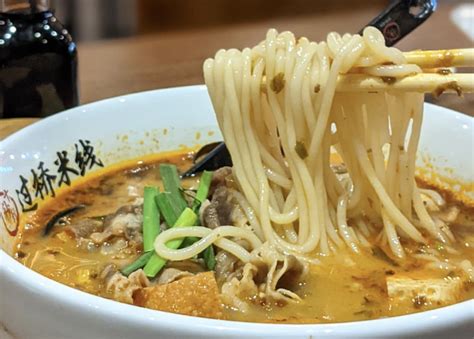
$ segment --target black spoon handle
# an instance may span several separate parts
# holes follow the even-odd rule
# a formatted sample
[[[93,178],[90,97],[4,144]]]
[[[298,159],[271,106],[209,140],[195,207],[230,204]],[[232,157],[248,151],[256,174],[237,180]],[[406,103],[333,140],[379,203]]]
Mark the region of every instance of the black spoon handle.
[[[401,1],[396,1],[391,4],[379,15],[370,22],[367,26],[373,26],[380,30],[384,36],[387,46],[392,46],[415,29],[431,16],[431,14],[436,10],[437,4],[437,0],[403,0]],[[363,29],[358,33],[362,34]]]
[[[424,22],[436,10],[437,4],[437,0],[400,0],[392,3],[380,14],[367,25],[375,27],[383,33],[387,46],[392,46]],[[199,158],[198,162],[187,171],[180,177],[188,177],[204,170],[214,170],[226,166],[232,166],[232,160],[224,142],[219,142],[206,156],[199,157],[204,152],[198,151]],[[362,34],[363,29],[358,33]]]

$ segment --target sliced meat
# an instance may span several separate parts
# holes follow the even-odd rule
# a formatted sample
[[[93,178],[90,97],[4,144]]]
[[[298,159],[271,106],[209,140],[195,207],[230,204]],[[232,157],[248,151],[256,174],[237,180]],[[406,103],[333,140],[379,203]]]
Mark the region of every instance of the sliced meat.
[[[134,272],[127,277],[126,277],[119,272],[115,272],[114,274],[110,276],[106,282],[106,288],[108,292],[112,294],[114,300],[126,303],[133,304],[133,296],[134,292],[142,288],[146,287],[150,285],[150,283],[144,272],[141,269]]]
[[[211,204],[204,210],[203,217],[204,225],[212,229],[213,229],[222,225],[232,225],[232,220],[231,216],[234,209],[239,207],[231,193],[231,190],[224,186],[221,186],[217,188],[212,196]]]
[[[180,279],[184,277],[192,276],[193,274],[187,271],[183,271],[178,269],[172,268],[165,268],[161,273],[157,281],[157,284],[167,284]]]
[[[213,229],[219,226],[228,225],[242,226],[248,223],[248,222],[236,199],[234,190],[225,186],[221,186],[217,188],[212,196],[211,202],[202,211],[202,216],[201,216],[203,225],[209,228]]]
[[[242,272],[242,268],[243,266],[239,259],[233,255],[225,251],[220,250],[215,257],[216,261],[215,272],[216,278],[219,284],[221,285],[225,282],[230,280],[235,277],[241,278]]]
[[[119,239],[113,242],[106,242],[101,245],[100,249],[100,253],[104,255],[114,255],[115,257],[122,251],[128,247],[127,241],[123,239]]]
[[[180,280],[166,284],[149,287],[136,290],[133,297],[135,305],[163,311],[201,317],[221,319],[223,317],[221,304],[218,287],[213,272],[206,272],[195,275],[181,278]]]
[[[281,304],[302,300],[295,292],[298,286],[298,283],[307,272],[307,267],[294,256],[280,253],[272,246],[266,243],[264,245],[252,252],[252,256],[251,261],[244,265],[241,278],[237,277],[233,277],[227,282],[223,284],[222,288],[223,296],[225,296],[224,302],[245,312],[248,307],[244,300],[249,300],[261,302],[275,302]]]
[[[225,186],[232,181],[233,181],[232,168],[227,166],[220,168],[213,172],[211,183],[209,191],[209,195],[212,196],[214,192],[218,187]]]
[[[173,268],[178,270],[183,271],[189,272],[195,274],[200,273],[206,271],[205,266],[203,259],[188,259],[190,260],[176,261],[169,261],[166,266],[166,268]]]
[[[142,243],[142,238],[141,231],[143,219],[142,214],[142,209],[140,206],[128,205],[120,208],[114,213],[105,218],[104,223],[103,231],[90,234],[90,238],[95,244],[100,244],[114,237],[121,237],[138,243]]]
[[[71,223],[68,225],[62,228],[60,232],[65,232],[75,237],[76,239],[81,238],[85,238],[89,237],[92,233],[100,231],[103,227],[103,223],[101,221],[89,218],[84,218]]]

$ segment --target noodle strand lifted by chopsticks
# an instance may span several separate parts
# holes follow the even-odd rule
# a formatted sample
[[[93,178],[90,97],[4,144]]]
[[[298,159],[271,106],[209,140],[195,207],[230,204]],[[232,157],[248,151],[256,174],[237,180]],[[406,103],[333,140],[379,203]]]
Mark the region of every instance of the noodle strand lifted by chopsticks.
[[[213,59],[205,60],[204,75],[220,126],[234,163],[234,174],[242,192],[254,213],[261,240],[272,244],[285,253],[302,254],[317,251],[328,254],[335,243],[340,247],[343,242],[356,253],[360,245],[358,234],[368,237],[374,228],[352,220],[367,220],[371,225],[385,228],[385,235],[394,254],[399,257],[405,256],[399,237],[405,237],[421,243],[425,241],[419,226],[441,240],[445,240],[418,197],[420,193],[414,181],[415,159],[421,125],[423,95],[419,93],[393,92],[361,93],[336,93],[337,77],[357,68],[358,73],[397,79],[421,72],[419,66],[407,64],[404,56],[398,49],[386,47],[381,33],[371,26],[361,35],[347,35],[329,34],[326,42],[316,43],[303,38],[297,40],[290,32],[279,33],[274,30],[268,31],[266,39],[252,49],[219,51]],[[344,185],[330,167],[329,156],[335,148],[347,168],[349,177]]]
[[[220,128],[233,160],[233,172],[239,187],[237,199],[249,222],[249,229],[225,226],[212,230],[202,227],[171,229],[160,234],[155,243],[156,252],[168,260],[183,260],[193,257],[212,244],[230,252],[244,262],[249,262],[250,252],[236,241],[244,239],[252,250],[266,243],[284,253],[307,259],[313,253],[328,254],[345,245],[357,254],[361,247],[368,247],[373,240],[388,244],[394,255],[400,258],[406,257],[401,239],[425,243],[426,233],[445,243],[452,239],[449,230],[441,230],[440,223],[431,217],[423,201],[427,191],[420,191],[415,182],[415,162],[422,121],[423,92],[385,90],[350,92],[336,92],[339,76],[356,72],[361,76],[377,76],[388,82],[398,81],[422,72],[419,66],[407,63],[404,54],[394,48],[386,47],[382,34],[375,28],[369,27],[360,35],[330,33],[326,41],[318,43],[302,38],[296,40],[292,33],[269,30],[266,39],[253,48],[221,50],[204,62],[204,76]],[[202,238],[188,248],[174,250],[166,247],[166,241],[190,236]],[[347,169],[347,174],[336,173],[331,166],[331,156],[336,152]],[[440,200],[429,193],[431,199]]]

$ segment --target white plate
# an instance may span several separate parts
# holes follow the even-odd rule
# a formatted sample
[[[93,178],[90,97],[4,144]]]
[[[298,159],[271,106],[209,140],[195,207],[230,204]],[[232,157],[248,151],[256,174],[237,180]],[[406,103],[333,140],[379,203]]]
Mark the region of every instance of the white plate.
[[[155,311],[118,303],[75,290],[46,278],[26,268],[10,257],[15,239],[15,219],[11,218],[5,222],[0,219],[0,286],[0,322],[15,338],[100,338],[229,337],[295,337],[299,338],[320,337],[380,337],[384,336],[411,337],[426,335],[434,337],[471,337],[474,332],[474,300],[431,311],[406,316],[352,323],[309,325],[276,325],[232,322],[198,318]],[[86,172],[100,170],[100,163],[106,166],[122,160],[143,156],[147,154],[172,150],[184,146],[194,146],[221,139],[205,87],[192,86],[139,93],[106,100],[72,109],[41,121],[14,134],[0,143],[0,208],[12,210],[31,207],[25,198],[26,188],[34,195],[35,190],[27,185],[22,188],[20,174],[31,184],[32,178],[31,170],[39,173],[38,167],[41,161],[48,174],[58,176],[51,188],[56,190],[60,175],[56,161],[58,152],[66,151],[70,161],[68,165],[78,171],[82,168],[75,161],[77,145],[80,158],[86,161],[84,149],[79,140],[91,142],[85,146],[93,146],[96,158],[88,162]],[[420,159],[428,159],[440,172],[467,182],[474,182],[473,139],[473,118],[434,105],[426,105],[420,149]],[[43,188],[42,193],[49,194]]]

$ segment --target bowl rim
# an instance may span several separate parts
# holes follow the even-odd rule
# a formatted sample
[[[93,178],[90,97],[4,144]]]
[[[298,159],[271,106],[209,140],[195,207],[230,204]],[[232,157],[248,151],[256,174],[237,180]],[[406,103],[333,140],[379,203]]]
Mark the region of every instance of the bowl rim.
[[[393,317],[352,322],[305,324],[280,324],[244,322],[195,317],[144,308],[119,302],[94,295],[62,284],[44,276],[28,268],[17,261],[2,250],[0,250],[0,261],[4,269],[15,278],[18,285],[27,288],[34,293],[38,293],[53,303],[59,302],[64,307],[79,307],[84,312],[92,312],[104,316],[112,314],[117,321],[158,329],[169,328],[177,328],[190,321],[194,324],[192,329],[181,327],[183,331],[189,334],[209,335],[209,330],[219,331],[218,335],[232,334],[237,335],[267,335],[272,334],[280,336],[302,334],[309,335],[320,334],[337,336],[355,334],[363,336],[375,336],[386,335],[388,328],[392,331],[390,335],[400,335],[408,333],[415,333],[427,328],[433,333],[455,325],[474,321],[474,299],[432,310]]]
[[[377,336],[386,335],[389,328],[391,335],[413,334],[423,330],[435,332],[457,324],[464,324],[474,321],[474,299],[432,310],[387,318],[351,322],[335,323],[301,324],[282,324],[258,323],[202,318],[159,311],[126,304],[104,298],[78,290],[50,279],[28,268],[17,261],[0,248],[0,272],[5,269],[5,273],[14,276],[18,284],[35,292],[52,301],[59,302],[67,306],[78,307],[85,311],[105,315],[113,314],[116,319],[125,323],[132,323],[156,329],[170,328],[174,329],[179,328],[184,332],[191,334],[209,335],[211,329],[216,335],[234,334],[233,335],[273,336],[306,335],[347,336],[355,334],[363,336]],[[57,119],[68,119],[70,115],[80,114],[81,110],[109,104],[117,100],[139,99],[141,95],[147,95],[157,92],[163,93],[177,91],[201,91],[206,90],[205,85],[194,85],[139,92],[110,98],[79,106],[41,120],[14,133],[0,142],[0,150],[14,143],[16,139],[24,136],[37,129],[47,128],[50,121]],[[436,107],[449,114],[453,114],[455,119],[473,124],[474,119],[464,114],[445,108],[425,103],[427,109]],[[180,325],[192,320],[193,327],[189,329]],[[35,284],[30,283],[35,280]]]

